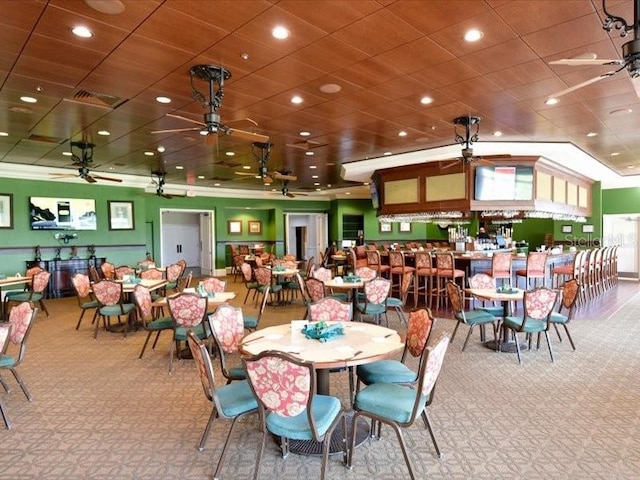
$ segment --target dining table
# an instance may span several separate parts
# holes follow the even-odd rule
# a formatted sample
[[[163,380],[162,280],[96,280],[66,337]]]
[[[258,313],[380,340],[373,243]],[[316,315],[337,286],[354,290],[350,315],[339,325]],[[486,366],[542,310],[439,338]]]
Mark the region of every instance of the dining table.
[[[500,302],[503,309],[503,319],[510,315],[510,306],[512,302],[522,302],[524,298],[524,290],[516,288],[507,289],[497,288],[483,289],[469,288],[464,290],[478,300]],[[486,341],[484,344],[487,348],[501,352],[514,353],[517,351],[515,340],[510,339],[508,329],[502,327],[498,348],[496,348],[495,340]]]
[[[32,278],[30,277],[16,275],[14,276],[0,278],[0,301],[0,320],[5,319],[4,300],[2,297],[2,288],[10,286],[25,285],[31,283]]]
[[[375,324],[360,322],[325,322],[329,325],[341,323],[345,334],[325,342],[307,338],[302,331],[302,327],[310,322],[295,320],[290,323],[260,329],[245,336],[239,345],[239,352],[244,355],[255,355],[264,351],[271,350],[288,353],[304,361],[313,362],[316,375],[316,394],[330,395],[330,371],[373,362],[391,357],[405,348],[398,331]],[[306,440],[290,440],[290,450],[295,453],[318,455],[322,454],[322,443]],[[356,433],[356,446],[362,443],[369,437],[369,427],[366,421],[358,422]],[[341,440],[343,436],[337,427],[330,445],[330,453],[342,452],[344,448]]]

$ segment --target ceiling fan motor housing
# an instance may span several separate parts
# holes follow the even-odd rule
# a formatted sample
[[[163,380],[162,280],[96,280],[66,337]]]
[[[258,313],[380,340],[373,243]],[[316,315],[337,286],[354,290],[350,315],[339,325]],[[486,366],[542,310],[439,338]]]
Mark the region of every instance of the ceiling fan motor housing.
[[[627,63],[627,69],[631,77],[635,78],[640,76],[640,39],[635,39],[625,43],[622,47],[623,56]]]

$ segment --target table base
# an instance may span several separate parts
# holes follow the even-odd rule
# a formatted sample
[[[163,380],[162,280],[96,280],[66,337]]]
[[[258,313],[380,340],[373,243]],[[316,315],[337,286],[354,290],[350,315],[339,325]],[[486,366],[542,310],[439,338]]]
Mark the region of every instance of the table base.
[[[344,453],[345,446],[342,442],[342,437],[346,439],[347,445],[349,445],[351,432],[352,419],[354,411],[346,412],[348,434],[344,437],[342,430],[342,422],[338,423],[331,438],[329,454],[331,455]],[[313,456],[321,456],[323,449],[323,443],[312,440],[289,440],[289,448],[292,453]],[[357,422],[356,431],[356,439],[355,446],[357,447],[364,443],[369,437],[370,430],[368,421],[361,417]],[[276,440],[279,442],[279,438]]]
[[[516,353],[517,351],[516,343],[513,341],[500,341],[499,339],[498,351],[502,353]],[[496,340],[491,340],[483,343],[484,346],[492,350],[496,350]],[[528,348],[527,343],[523,342],[520,342],[520,350],[527,350]]]

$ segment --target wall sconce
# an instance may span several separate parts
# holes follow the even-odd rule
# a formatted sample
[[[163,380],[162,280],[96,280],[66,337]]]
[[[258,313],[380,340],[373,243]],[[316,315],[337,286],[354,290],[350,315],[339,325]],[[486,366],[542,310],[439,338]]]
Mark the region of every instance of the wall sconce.
[[[55,233],[55,238],[62,241],[63,243],[68,244],[71,239],[73,239],[77,238],[77,233],[57,233],[56,235]]]

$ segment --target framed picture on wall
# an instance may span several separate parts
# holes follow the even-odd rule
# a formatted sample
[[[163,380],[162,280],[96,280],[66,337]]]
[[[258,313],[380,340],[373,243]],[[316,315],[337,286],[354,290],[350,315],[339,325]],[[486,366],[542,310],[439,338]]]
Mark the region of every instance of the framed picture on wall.
[[[12,195],[13,194],[0,194],[0,228],[7,229],[12,229],[13,227]]]
[[[238,220],[229,220],[227,221],[228,229],[228,234],[241,234],[242,232],[242,222]]]
[[[400,222],[399,231],[402,232],[411,232],[411,223],[409,222]]]
[[[249,234],[257,234],[255,235],[261,234],[261,221],[249,221],[248,224],[248,230]]]
[[[593,233],[594,231],[594,225],[588,224],[584,224],[586,225],[582,225],[582,233]]]
[[[390,233],[392,230],[392,224],[390,223],[379,223],[379,232],[382,233]]]
[[[561,229],[562,233],[572,233],[572,226],[570,225],[562,225]]]
[[[134,215],[133,202],[129,201],[108,201],[109,230],[134,230],[135,226],[134,219]]]

